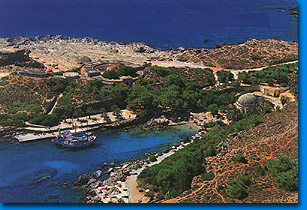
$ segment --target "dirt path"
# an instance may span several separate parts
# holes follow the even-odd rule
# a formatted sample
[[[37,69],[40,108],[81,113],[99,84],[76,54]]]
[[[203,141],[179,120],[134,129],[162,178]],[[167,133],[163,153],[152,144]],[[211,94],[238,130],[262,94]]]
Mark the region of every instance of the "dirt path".
[[[142,203],[146,203],[149,201],[149,197],[146,197],[144,192],[139,192],[139,190],[137,180],[137,176],[147,167],[149,167],[158,164],[164,160],[166,158],[172,155],[177,151],[183,148],[189,144],[193,142],[193,139],[191,142],[185,143],[179,146],[175,149],[170,150],[169,152],[157,157],[157,160],[148,164],[146,164],[142,165],[142,168],[140,168],[134,171],[135,174],[127,177],[125,184],[127,186],[129,193],[129,202],[132,203],[137,203],[141,200]],[[194,135],[201,135],[198,133]]]
[[[265,68],[272,67],[280,65],[290,64],[298,62],[298,60],[294,61],[283,63],[278,64],[269,66],[262,67],[258,68],[250,69],[234,70],[231,70],[231,71],[234,75],[234,79],[238,79],[238,77],[239,73],[243,72],[256,71],[260,71],[264,69]]]
[[[53,113],[54,109],[55,109],[59,99],[63,96],[62,92],[59,96],[58,95],[55,103],[52,108],[48,114],[49,115]]]
[[[139,192],[139,190],[137,182],[137,175],[130,175],[126,182],[127,189],[128,187],[129,195],[129,202],[132,203],[146,203],[148,202],[150,198],[145,196],[145,193],[143,192]]]
[[[218,78],[216,72],[217,72],[223,69],[223,68],[204,66],[198,63],[194,63],[177,61],[151,61],[152,65],[155,65],[163,67],[174,67],[181,68],[185,67],[196,68],[209,68],[213,70],[213,72],[216,82],[217,85],[219,83]],[[227,69],[225,70],[231,71],[234,75],[234,79],[238,79],[238,76],[240,72],[259,71],[263,70],[265,68],[277,66],[279,65],[290,64],[298,62],[298,60],[294,61],[279,64],[268,66],[257,68],[251,69],[233,70]]]

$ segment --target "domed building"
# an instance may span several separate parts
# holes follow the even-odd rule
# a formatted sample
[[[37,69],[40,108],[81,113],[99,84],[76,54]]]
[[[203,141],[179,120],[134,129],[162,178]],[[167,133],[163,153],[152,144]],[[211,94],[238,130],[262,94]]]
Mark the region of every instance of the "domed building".
[[[79,74],[76,72],[64,72],[63,75],[66,80],[71,80],[78,79],[79,78]]]
[[[235,104],[236,108],[240,110],[242,113],[246,113],[250,110],[249,109],[256,106],[258,101],[257,97],[254,94],[248,93],[239,97],[236,103]]]

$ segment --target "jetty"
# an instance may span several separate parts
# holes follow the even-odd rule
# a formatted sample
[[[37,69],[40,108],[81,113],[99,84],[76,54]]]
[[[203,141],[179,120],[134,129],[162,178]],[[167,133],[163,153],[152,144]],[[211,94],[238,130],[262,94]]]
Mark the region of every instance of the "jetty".
[[[96,114],[88,116],[80,117],[74,120],[70,119],[63,120],[60,124],[56,126],[48,127],[40,125],[32,124],[28,122],[24,123],[28,126],[23,128],[24,134],[19,134],[14,136],[19,142],[23,142],[35,140],[46,139],[55,137],[59,133],[58,130],[71,130],[71,132],[80,131],[85,131],[94,130],[103,127],[107,128],[120,126],[121,125],[132,123],[136,120],[136,115],[132,111],[124,109],[125,110],[121,110],[121,119],[117,118],[112,112],[107,112],[107,117],[108,115],[109,120],[104,119],[100,114]],[[73,126],[78,129],[72,129]]]
[[[56,137],[59,133],[58,131],[56,132],[50,132],[51,130],[47,133],[48,129],[44,128],[44,132],[42,133],[31,133],[21,134],[14,136],[19,142],[25,142],[29,141],[38,140],[47,139]],[[93,130],[98,128],[101,126],[95,126],[93,127],[87,127],[75,129],[70,129],[71,132],[77,132]]]
[[[44,139],[51,138],[55,137],[58,133],[58,132],[56,133],[48,133],[44,134],[44,133],[42,134],[32,133],[16,135],[15,138],[20,142],[24,142],[28,141]]]

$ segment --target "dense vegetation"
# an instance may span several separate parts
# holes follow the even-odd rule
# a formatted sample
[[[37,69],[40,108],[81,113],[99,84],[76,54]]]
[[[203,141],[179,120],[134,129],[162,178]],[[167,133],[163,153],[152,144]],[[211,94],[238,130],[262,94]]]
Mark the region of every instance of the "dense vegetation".
[[[108,70],[104,72],[102,76],[109,79],[119,79],[120,76],[127,76],[136,77],[137,75],[137,69],[129,66],[124,65],[120,65],[118,69],[118,71],[114,70]]]
[[[54,103],[42,101],[42,97],[35,98],[31,95],[25,94],[3,102],[9,115],[5,118],[12,118],[11,114],[15,115],[16,120],[8,120],[1,125],[22,125],[26,120],[36,124],[40,124],[50,126],[55,125],[65,118],[79,117],[97,113],[103,113],[128,107],[137,112],[137,117],[142,118],[150,116],[156,111],[179,111],[179,114],[191,110],[200,110],[207,109],[218,115],[219,108],[225,107],[236,100],[235,93],[227,92],[222,92],[215,90],[203,90],[201,85],[197,83],[192,79],[186,79],[187,71],[192,71],[196,74],[207,75],[197,82],[214,83],[214,77],[211,70],[195,69],[191,70],[172,68],[154,67],[150,67],[153,74],[157,74],[157,80],[163,81],[162,83],[154,82],[150,79],[139,78],[135,85],[131,88],[124,84],[104,85],[100,80],[91,80],[87,81],[81,80],[68,81],[54,78],[42,79],[37,79],[40,84],[37,90],[41,95],[46,95],[49,101],[62,93],[64,95],[58,99],[57,105],[52,115],[47,115]],[[135,69],[127,66],[121,65],[118,71],[123,75],[134,75]],[[28,79],[26,86],[30,89],[35,88],[35,83]],[[6,77],[1,80],[4,86],[8,84],[9,79]],[[25,118],[15,114],[22,112],[29,116]],[[20,80],[20,84],[22,84],[22,77],[17,76],[16,79]],[[19,88],[19,86],[14,86],[14,88]]]
[[[146,74],[145,78],[150,80],[148,81],[156,82],[159,84],[163,83],[168,76],[173,75],[174,75],[181,78],[185,83],[190,84],[194,83],[195,84],[199,84],[202,88],[204,87],[211,86],[215,84],[215,80],[212,69],[208,68],[201,69],[199,68],[180,68],[170,67],[150,66],[146,72]]]
[[[239,74],[238,79],[247,84],[254,84],[267,83],[270,85],[276,84],[280,84],[285,86],[289,85],[292,87],[297,86],[298,82],[297,78],[298,78],[297,72],[298,64],[299,63],[295,63],[293,64],[288,64],[271,67],[266,68],[261,71],[255,71],[243,72]]]
[[[251,183],[251,182],[248,176],[240,176],[238,180],[229,180],[228,183],[228,192],[230,193],[230,197],[236,198],[239,199],[243,199],[247,197],[248,195],[247,188]]]
[[[186,190],[190,189],[191,182],[194,176],[201,174],[206,172],[206,165],[205,158],[209,156],[216,156],[216,146],[230,134],[234,132],[248,129],[253,127],[262,122],[263,116],[271,106],[263,103],[261,106],[256,108],[253,112],[246,114],[240,114],[230,125],[224,126],[216,125],[207,132],[201,139],[197,139],[192,143],[180,150],[170,157],[167,158],[159,164],[149,167],[142,171],[138,178],[143,186],[153,190],[159,199],[170,198],[176,197]],[[243,198],[248,195],[242,191],[248,183],[244,176],[241,181],[228,183],[230,187],[229,191],[236,198]],[[202,176],[202,180],[210,180],[214,178],[214,174],[206,174]],[[234,157],[234,161],[246,162],[245,156],[238,156]],[[262,121],[254,121],[257,115]],[[264,105],[268,105],[268,109],[263,109]]]
[[[288,191],[297,191],[298,189],[298,164],[292,161],[286,156],[281,156],[283,157],[280,157],[276,160],[270,160],[269,163],[269,169],[272,174],[275,178],[278,183],[278,186],[283,187]]]
[[[170,67],[168,68],[153,66],[151,66],[146,73],[145,78],[138,79],[136,87],[134,87],[131,91],[126,102],[130,108],[136,111],[144,111],[149,114],[154,109],[158,108],[171,111],[176,110],[183,112],[190,110],[202,110],[206,109],[212,111],[215,115],[221,109],[229,104],[234,103],[236,99],[235,92],[222,92],[215,89],[204,89],[207,85],[211,86],[215,84],[213,73],[211,69],[187,69]],[[190,76],[194,74],[194,78]]]
[[[234,78],[233,72],[232,74],[230,71],[226,71],[222,70],[217,72],[218,79],[220,83],[225,83],[233,80]]]

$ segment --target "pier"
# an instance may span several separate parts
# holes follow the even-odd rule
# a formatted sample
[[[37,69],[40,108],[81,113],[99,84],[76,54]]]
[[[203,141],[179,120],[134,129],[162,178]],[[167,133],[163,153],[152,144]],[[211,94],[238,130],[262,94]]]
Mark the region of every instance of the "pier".
[[[31,133],[16,135],[15,138],[20,142],[24,142],[36,140],[40,140],[45,139],[52,138],[56,137],[59,133],[58,131],[56,132],[36,133]],[[75,132],[86,131],[93,130],[98,128],[101,126],[96,126],[92,127],[88,127],[75,129],[70,129],[71,132]],[[47,129],[44,128],[44,132],[47,130],[48,131]],[[51,131],[50,129],[49,131]]]

